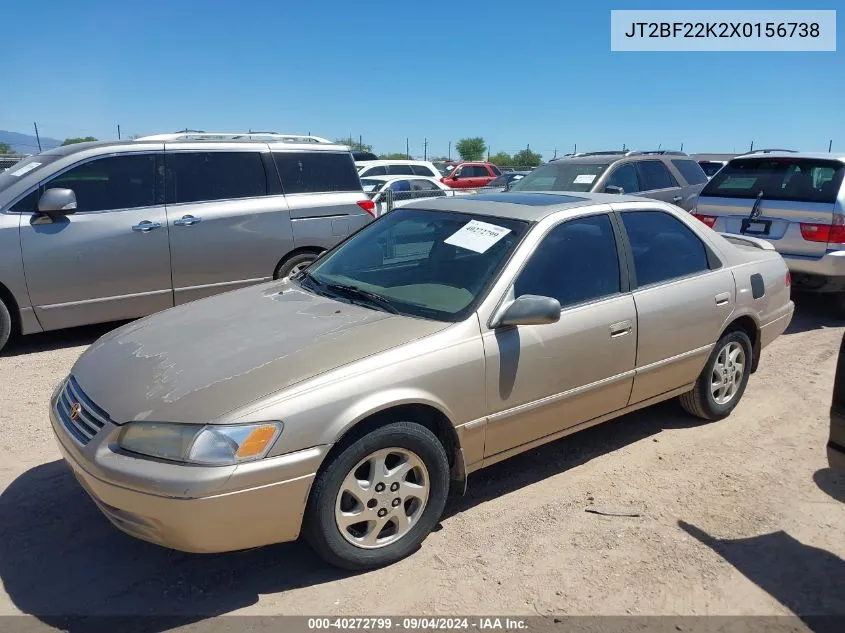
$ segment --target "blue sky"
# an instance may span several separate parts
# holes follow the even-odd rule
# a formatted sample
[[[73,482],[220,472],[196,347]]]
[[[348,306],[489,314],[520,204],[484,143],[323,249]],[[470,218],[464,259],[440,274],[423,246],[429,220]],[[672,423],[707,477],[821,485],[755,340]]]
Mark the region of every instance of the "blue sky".
[[[35,120],[43,136],[116,138],[118,123],[124,135],[161,132],[184,128],[231,131],[254,129],[311,133],[332,138],[360,135],[379,152],[403,151],[408,137],[412,154],[421,155],[426,137],[430,155],[446,154],[449,141],[468,136],[484,136],[493,151],[514,152],[528,145],[545,156],[577,149],[680,147],[688,151],[728,151],[767,146],[825,150],[831,137],[835,148],[845,152],[845,120],[840,113],[845,93],[845,51],[818,53],[631,53],[610,51],[610,9],[835,9],[840,1],[795,2],[722,2],[592,1],[578,4],[559,0],[451,2],[368,1],[190,0],[41,0],[4,2],[0,12],[4,59],[0,63],[0,129],[29,133]]]

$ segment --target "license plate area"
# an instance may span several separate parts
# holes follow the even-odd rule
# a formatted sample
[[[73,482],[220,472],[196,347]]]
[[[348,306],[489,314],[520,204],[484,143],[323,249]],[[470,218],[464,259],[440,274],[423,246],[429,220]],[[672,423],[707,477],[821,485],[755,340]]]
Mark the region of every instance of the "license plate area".
[[[771,220],[759,220],[743,219],[741,226],[741,231],[743,234],[756,235],[768,235],[771,228]]]

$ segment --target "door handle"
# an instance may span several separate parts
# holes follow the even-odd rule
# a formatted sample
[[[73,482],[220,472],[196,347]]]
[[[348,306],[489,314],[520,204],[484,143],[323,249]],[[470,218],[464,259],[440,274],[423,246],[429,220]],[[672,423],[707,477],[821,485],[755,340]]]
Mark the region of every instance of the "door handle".
[[[174,221],[174,225],[179,226],[190,226],[197,223],[201,222],[202,218],[190,215],[186,215],[181,218]]]
[[[632,323],[629,319],[621,322],[614,323],[610,325],[610,334],[611,338],[620,337],[629,334],[632,330]]]
[[[683,196],[679,195],[678,196],[674,196],[672,199],[674,203],[677,203],[682,201],[683,200]]]
[[[715,302],[717,306],[723,306],[728,304],[730,300],[730,294],[726,292],[725,293],[721,293],[715,296]]]
[[[137,224],[132,226],[132,230],[138,232],[143,232],[145,233],[150,231],[161,227],[161,224],[157,222],[153,222],[145,220]]]

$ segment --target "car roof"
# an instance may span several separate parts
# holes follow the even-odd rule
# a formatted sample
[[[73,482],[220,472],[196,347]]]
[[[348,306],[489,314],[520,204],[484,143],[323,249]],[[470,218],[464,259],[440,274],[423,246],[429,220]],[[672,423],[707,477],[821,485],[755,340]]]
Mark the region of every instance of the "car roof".
[[[65,156],[89,149],[106,149],[113,148],[130,150],[147,145],[154,149],[160,149],[163,145],[169,148],[184,146],[189,146],[193,149],[205,147],[237,145],[241,147],[262,146],[275,150],[350,152],[347,146],[331,143],[293,143],[277,141],[256,139],[239,139],[235,140],[217,139],[176,139],[168,140],[142,139],[130,140],[111,140],[84,142],[61,146],[43,152],[40,154],[55,156]]]
[[[619,154],[605,154],[595,155],[569,156],[561,157],[553,160],[546,163],[546,165],[555,165],[565,163],[582,163],[609,164],[624,158],[638,158],[642,156],[626,156],[626,154],[620,152]]]
[[[356,165],[363,166],[373,166],[385,164],[423,164],[427,165],[430,161],[407,159],[379,159],[377,160],[372,160],[356,161]]]
[[[699,161],[727,161],[742,154],[730,153],[698,153],[690,155],[692,159]]]
[[[504,192],[440,198],[412,203],[403,207],[405,209],[414,209],[437,210],[505,218],[534,222],[561,211],[611,203],[634,202],[643,203],[643,197],[609,194],[551,192]]]
[[[364,176],[363,179],[368,180],[387,182],[398,180],[415,179],[413,180],[425,179],[433,181],[438,181],[435,177],[411,174],[405,174],[403,175],[384,175]]]
[[[799,159],[804,158],[833,160],[841,162],[845,162],[845,154],[830,153],[822,152],[792,152],[772,151],[774,152],[742,154],[734,157],[736,159],[769,158],[786,158]]]

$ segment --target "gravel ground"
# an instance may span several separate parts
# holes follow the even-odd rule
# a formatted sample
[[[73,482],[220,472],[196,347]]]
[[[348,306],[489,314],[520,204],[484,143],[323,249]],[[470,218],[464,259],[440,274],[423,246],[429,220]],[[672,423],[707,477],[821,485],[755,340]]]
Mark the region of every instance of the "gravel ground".
[[[828,318],[818,299],[802,299],[790,330],[767,349],[740,405],[729,419],[706,424],[685,415],[675,401],[642,411],[529,452],[471,476],[467,496],[453,499],[440,525],[414,556],[388,568],[358,575],[343,574],[322,564],[304,545],[293,543],[233,554],[197,556],[168,551],[122,535],[101,516],[61,463],[44,412],[49,393],[80,353],[109,327],[101,326],[22,339],[0,356],[0,575],[0,614],[28,613],[50,626],[62,626],[62,615],[174,614],[189,623],[220,614],[645,614],[845,614],[845,479],[827,469],[824,449],[836,355],[845,323]],[[584,511],[590,509],[638,516],[605,516]]]

